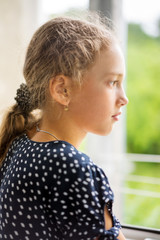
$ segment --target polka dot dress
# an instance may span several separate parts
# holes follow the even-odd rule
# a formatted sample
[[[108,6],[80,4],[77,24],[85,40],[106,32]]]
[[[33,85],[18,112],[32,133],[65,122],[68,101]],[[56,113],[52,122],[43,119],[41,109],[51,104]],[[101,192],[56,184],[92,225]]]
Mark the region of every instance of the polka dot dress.
[[[100,240],[117,239],[119,232],[120,224],[112,213],[113,194],[108,182],[108,180],[103,171],[93,163],[89,157],[79,151],[70,144],[64,141],[56,141],[41,143],[31,141],[25,134],[15,140],[11,145],[3,165],[0,170],[0,239],[29,240],[92,240],[98,236]],[[113,227],[109,230],[105,230],[104,223],[104,207],[106,204],[113,219]]]

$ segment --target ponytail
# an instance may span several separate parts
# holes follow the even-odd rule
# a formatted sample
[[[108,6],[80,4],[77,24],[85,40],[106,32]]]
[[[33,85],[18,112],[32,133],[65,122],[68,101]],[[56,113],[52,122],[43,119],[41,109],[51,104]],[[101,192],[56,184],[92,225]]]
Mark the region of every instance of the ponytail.
[[[14,138],[20,135],[24,132],[25,126],[25,120],[23,116],[18,110],[16,105],[14,105],[6,114],[3,119],[2,122],[0,130],[0,166],[8,150],[10,144]]]
[[[32,129],[36,122],[34,115],[30,112],[33,110],[33,106],[30,104],[28,92],[27,88],[25,84],[21,84],[20,88],[17,91],[17,95],[15,99],[16,99],[17,103],[11,107],[9,111],[7,112],[2,120],[1,126],[0,129],[0,166],[1,166],[4,159],[8,150],[10,145],[15,138],[21,135],[26,131]]]

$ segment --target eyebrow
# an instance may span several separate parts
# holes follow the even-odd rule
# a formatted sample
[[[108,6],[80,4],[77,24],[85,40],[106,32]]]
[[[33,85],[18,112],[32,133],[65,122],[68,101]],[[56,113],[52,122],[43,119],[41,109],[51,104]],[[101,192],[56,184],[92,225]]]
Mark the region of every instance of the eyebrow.
[[[118,73],[111,73],[113,72],[107,74],[111,75],[115,75],[122,76],[123,78],[124,74],[120,73],[116,72]]]
[[[114,72],[108,72],[104,74],[104,77],[110,75],[114,76],[123,77],[126,75],[121,73],[116,72],[118,73]]]

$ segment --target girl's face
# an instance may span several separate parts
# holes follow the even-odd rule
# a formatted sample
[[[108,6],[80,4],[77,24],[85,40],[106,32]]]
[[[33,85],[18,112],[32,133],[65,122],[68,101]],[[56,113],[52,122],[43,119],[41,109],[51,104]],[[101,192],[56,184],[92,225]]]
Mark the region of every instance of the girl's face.
[[[71,101],[69,105],[69,111],[71,115],[72,119],[79,128],[86,133],[89,132],[95,133],[101,135],[107,135],[112,129],[114,123],[118,120],[121,113],[121,108],[127,104],[128,100],[126,96],[122,85],[124,77],[125,71],[125,65],[123,56],[121,51],[118,45],[114,44],[107,50],[102,50],[96,60],[94,65],[90,68],[84,77],[84,81],[80,90],[74,92]]]

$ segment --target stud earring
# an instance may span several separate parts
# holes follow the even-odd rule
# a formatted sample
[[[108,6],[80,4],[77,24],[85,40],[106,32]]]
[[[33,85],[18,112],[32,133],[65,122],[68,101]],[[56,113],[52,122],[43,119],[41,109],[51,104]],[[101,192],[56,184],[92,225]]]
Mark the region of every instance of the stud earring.
[[[68,111],[69,107],[68,109],[68,106],[64,106],[64,110],[67,111]]]

